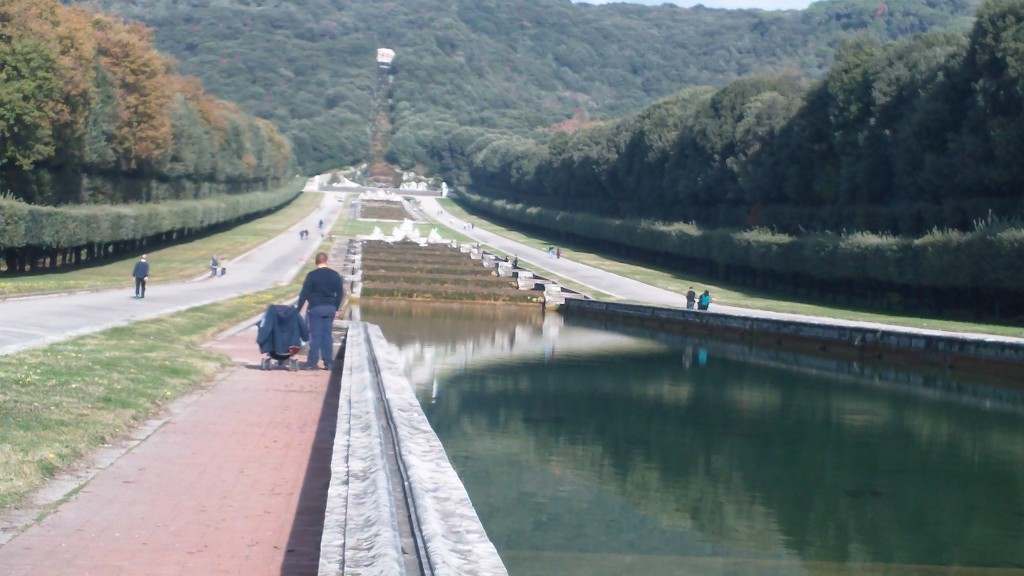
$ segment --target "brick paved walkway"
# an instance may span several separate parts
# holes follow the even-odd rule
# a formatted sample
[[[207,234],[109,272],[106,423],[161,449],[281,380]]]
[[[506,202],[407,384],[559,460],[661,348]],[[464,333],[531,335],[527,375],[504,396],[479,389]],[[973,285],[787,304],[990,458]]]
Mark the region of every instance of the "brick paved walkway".
[[[232,356],[234,364],[149,436],[98,473],[53,513],[0,547],[0,575],[112,576],[316,574],[337,398],[337,379],[326,372],[259,371],[259,355],[253,328],[210,345]]]

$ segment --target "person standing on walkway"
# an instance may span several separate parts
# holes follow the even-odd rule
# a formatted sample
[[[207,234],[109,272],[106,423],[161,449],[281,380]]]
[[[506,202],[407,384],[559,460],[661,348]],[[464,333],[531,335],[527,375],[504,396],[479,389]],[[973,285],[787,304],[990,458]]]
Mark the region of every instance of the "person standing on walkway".
[[[686,294],[686,308],[692,310],[695,306],[696,298],[696,294],[692,286],[690,286]]]
[[[149,271],[149,265],[145,254],[143,254],[140,260],[135,264],[132,275],[135,282],[135,298],[145,298],[146,282],[148,281]]]
[[[328,267],[328,255],[322,252],[316,255],[315,260],[316,268],[308,273],[304,280],[296,307],[301,312],[303,306],[309,304],[306,313],[310,336],[307,358],[304,370],[315,370],[322,358],[324,370],[331,370],[333,361],[333,348],[332,327],[343,299],[343,282],[339,273]]]
[[[698,310],[708,310],[710,303],[712,299],[707,289],[701,295],[698,301]]]
[[[217,276],[219,265],[219,261],[216,255],[213,255],[210,262],[210,271],[211,269],[210,277],[213,277]]]

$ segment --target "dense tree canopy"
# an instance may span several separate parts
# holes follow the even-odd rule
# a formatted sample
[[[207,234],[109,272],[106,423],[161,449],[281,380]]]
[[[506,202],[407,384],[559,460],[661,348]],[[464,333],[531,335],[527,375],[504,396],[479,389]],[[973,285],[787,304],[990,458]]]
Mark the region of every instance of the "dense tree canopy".
[[[0,0],[0,191],[30,203],[65,204],[189,198],[207,195],[217,183],[222,191],[246,190],[278,183],[293,172],[291,144],[268,122],[243,113],[235,106],[206,95],[197,79],[176,75],[173,62],[155,50],[149,30],[137,23],[131,23],[78,6],[64,6],[55,0]]]
[[[405,0],[397,3],[360,0],[99,0],[102,6],[154,27],[157,45],[179,59],[186,72],[199,76],[211,92],[238,103],[246,111],[276,122],[295,143],[297,157],[309,173],[363,161],[371,149],[377,102],[388,108],[391,149],[388,158],[408,168],[420,163],[434,170],[433,161],[459,127],[477,127],[529,136],[569,118],[604,119],[620,117],[693,85],[721,86],[745,75],[786,72],[814,79],[829,69],[834,48],[847,36],[863,31],[886,41],[934,29],[966,30],[973,12],[974,0],[823,0],[802,11],[714,10],[701,7],[575,4],[567,0],[500,1],[496,0]],[[378,46],[396,50],[391,83],[378,84],[375,57]]]
[[[486,147],[471,156],[469,168],[475,189],[493,197],[564,210],[583,210],[602,215],[696,222],[705,228],[767,226],[786,232],[853,230],[919,235],[936,227],[968,230],[994,217],[1010,222],[1024,218],[1024,165],[1019,161],[1024,142],[1024,5],[1018,0],[994,0],[982,6],[970,33],[930,33],[887,44],[871,34],[854,35],[837,48],[834,64],[821,79],[809,83],[794,75],[749,76],[716,89],[689,89],[629,117],[552,140],[488,139]]]

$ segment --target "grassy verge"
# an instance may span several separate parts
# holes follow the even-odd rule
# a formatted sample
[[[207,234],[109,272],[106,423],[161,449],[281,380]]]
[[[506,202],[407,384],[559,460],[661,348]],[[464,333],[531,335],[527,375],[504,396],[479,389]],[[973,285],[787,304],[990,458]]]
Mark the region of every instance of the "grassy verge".
[[[286,207],[271,215],[220,233],[186,243],[152,251],[148,254],[153,270],[152,282],[156,284],[186,280],[208,272],[210,257],[215,253],[230,266],[230,260],[256,247],[309,215],[321,201],[323,193],[304,193]],[[131,285],[131,271],[137,257],[133,257],[98,266],[53,273],[3,278],[0,282],[0,298],[28,295],[113,288]]]
[[[230,361],[227,357],[199,347],[221,331],[262,313],[268,302],[286,301],[296,295],[305,274],[299,273],[290,284],[147,321],[138,322],[13,355],[0,356],[0,474],[0,509],[17,505],[59,471],[70,466],[105,443],[126,433],[165,404],[207,381]],[[210,254],[227,255],[242,254],[309,215],[320,201],[322,194],[304,194],[279,213],[208,238],[151,253],[152,258],[160,263],[164,280],[190,278],[205,271]],[[66,279],[74,276],[77,288],[102,288],[123,283],[125,263],[121,263],[45,277],[26,278],[15,286],[26,293],[67,289]]]
[[[510,229],[505,228],[490,221],[467,212],[449,199],[437,199],[448,212],[462,220],[487,222],[489,230],[525,245],[545,251],[550,244],[543,242],[543,238],[539,239],[528,237]],[[541,262],[532,262],[528,263],[524,260],[523,267],[537,274],[556,281],[561,285],[571,290],[607,301],[616,301],[617,299],[610,295],[577,282],[572,279],[561,276],[545,268]],[[439,225],[449,230],[449,234],[463,242],[474,242],[476,241],[459,233],[447,224],[440,221]],[[486,246],[490,252],[510,258],[517,256],[491,246]]]
[[[385,235],[390,235],[399,224],[393,221],[355,220],[339,220],[332,229],[336,235],[345,235],[350,237],[358,235],[370,235],[375,228],[379,228]],[[461,243],[471,243],[475,241],[469,237],[442,223],[418,223],[413,225],[421,237],[426,237],[432,229],[438,229],[442,237],[449,240],[453,239]],[[419,205],[414,197],[412,203]]]
[[[648,265],[595,252],[582,246],[561,244],[552,237],[524,235],[490,219],[487,215],[468,212],[451,200],[441,199],[444,208],[459,218],[485,224],[490,231],[535,248],[546,250],[548,246],[557,244],[563,247],[563,257],[655,286],[682,294],[692,285],[699,292],[707,288],[718,303],[754,309],[896,325],[919,328],[990,334],[1024,338],[1024,328],[949,321],[940,319],[902,316],[838,308],[819,304],[783,299],[779,296],[720,282],[710,278],[688,274],[684,271],[652,268]],[[602,299],[609,299],[584,287],[581,291]]]
[[[268,302],[281,301],[296,295],[301,278],[289,285],[185,311],[169,316],[119,327],[15,355],[0,356],[0,440],[0,509],[18,504],[60,470],[71,465],[105,443],[124,434],[164,404],[205,382],[230,361],[226,356],[202,350],[199,345],[211,339],[216,333],[263,312]]]

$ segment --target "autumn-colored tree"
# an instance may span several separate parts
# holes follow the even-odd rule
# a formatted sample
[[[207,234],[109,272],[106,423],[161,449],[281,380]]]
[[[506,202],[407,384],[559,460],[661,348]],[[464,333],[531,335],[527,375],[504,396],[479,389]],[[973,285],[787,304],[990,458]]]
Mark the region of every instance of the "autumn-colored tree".
[[[7,144],[0,153],[0,164],[14,163],[22,169],[31,169],[36,163],[51,159],[59,142],[80,137],[84,132],[92,72],[92,57],[95,47],[85,14],[81,9],[63,7],[54,0],[0,0],[0,26],[3,30],[3,39],[0,46],[0,130]]]
[[[124,169],[133,170],[140,168],[140,162],[150,163],[158,159],[171,138],[171,128],[169,115],[171,99],[167,78],[168,61],[153,48],[150,30],[138,24],[127,23],[106,15],[94,14],[93,21],[100,60],[112,79],[118,93],[119,122],[115,132],[115,147]]]
[[[154,49],[150,30],[79,6],[65,6],[57,0],[0,0],[0,188],[29,203],[63,204],[194,198],[218,191],[246,191],[276,184],[294,165],[290,144],[270,123],[250,117],[235,106],[207,95],[197,79],[173,74],[173,62]],[[178,181],[149,193],[153,181]]]

